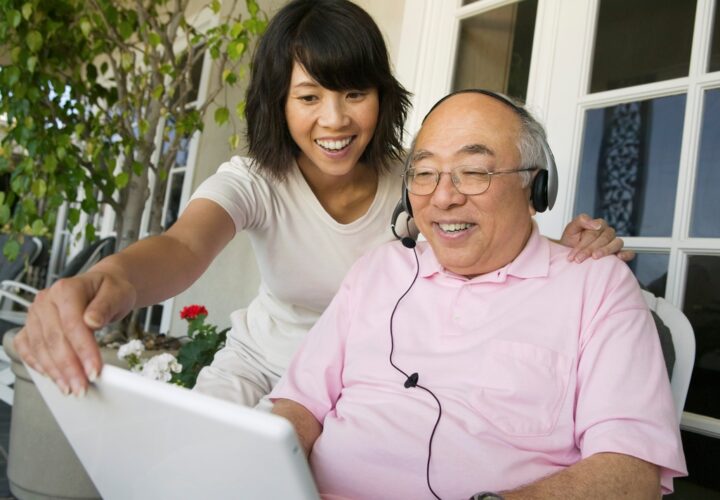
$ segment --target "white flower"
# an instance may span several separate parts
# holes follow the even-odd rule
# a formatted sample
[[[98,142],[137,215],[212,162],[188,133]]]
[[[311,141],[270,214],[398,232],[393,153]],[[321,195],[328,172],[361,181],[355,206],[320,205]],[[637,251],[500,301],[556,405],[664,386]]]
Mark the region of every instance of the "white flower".
[[[145,347],[141,340],[135,339],[119,347],[118,354],[118,358],[121,360],[126,360],[128,357],[133,356],[139,358],[141,354],[145,351]]]
[[[182,370],[182,366],[178,363],[176,358],[172,354],[166,353],[154,356],[143,365],[141,373],[143,376],[151,379],[165,382],[169,382],[172,376],[172,373],[178,373]]]

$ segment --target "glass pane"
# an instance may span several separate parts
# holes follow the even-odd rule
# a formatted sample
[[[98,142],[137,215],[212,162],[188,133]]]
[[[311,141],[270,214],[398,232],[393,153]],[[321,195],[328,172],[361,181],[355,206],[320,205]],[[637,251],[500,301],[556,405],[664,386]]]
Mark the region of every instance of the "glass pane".
[[[688,76],[696,4],[696,0],[602,0],[599,7],[590,92],[596,92]]]
[[[693,326],[696,342],[696,356],[690,388],[685,410],[720,419],[720,398],[717,391],[720,386],[720,256],[690,256],[687,271],[687,280],[683,310]]]
[[[537,8],[537,0],[527,0],[489,11],[461,21],[453,83],[453,90],[468,88],[481,88],[504,93],[524,101],[526,95]]]
[[[671,236],[679,165],[684,112],[686,99],[685,94],[629,103],[587,111],[574,214],[583,212],[605,218],[621,236]]]
[[[175,154],[175,158],[174,167],[182,167],[187,165],[189,146],[189,136],[185,135],[179,139],[177,152]],[[166,126],[167,136],[163,143],[163,153],[167,153],[169,149],[172,145],[175,138],[175,120],[173,116],[168,117]]]
[[[669,258],[669,253],[642,253],[638,252],[633,260],[628,263],[628,265],[634,273],[642,288],[651,292],[656,296],[664,297],[665,293]]]
[[[204,46],[200,45],[194,48],[194,61],[191,70],[191,86],[186,103],[190,104],[193,103],[198,97],[200,83],[201,79],[204,60]],[[182,56],[182,65],[186,64],[188,55],[186,51]]]
[[[709,71],[716,71],[720,70],[720,3],[716,3],[713,26],[713,32],[710,52]]]
[[[163,228],[168,229],[177,219],[179,215],[180,203],[185,172],[183,171],[171,173],[168,184],[168,191],[165,195],[170,198],[167,202],[167,207],[163,223]]]
[[[701,131],[694,198],[690,232],[690,237],[720,237],[720,173],[720,143],[718,139],[720,135],[720,89],[714,89],[706,92],[704,102],[702,126]]]

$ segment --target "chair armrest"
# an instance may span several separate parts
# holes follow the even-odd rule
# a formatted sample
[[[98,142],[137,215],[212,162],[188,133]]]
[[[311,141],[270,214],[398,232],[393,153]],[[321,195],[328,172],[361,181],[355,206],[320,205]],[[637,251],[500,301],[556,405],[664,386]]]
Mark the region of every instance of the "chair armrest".
[[[7,290],[12,288],[16,288],[32,294],[36,296],[39,290],[36,288],[26,284],[18,281],[9,280],[5,280],[0,283],[0,289]]]
[[[0,297],[6,298],[11,301],[21,305],[26,308],[30,308],[31,302],[23,298],[16,294],[6,290],[0,288]]]

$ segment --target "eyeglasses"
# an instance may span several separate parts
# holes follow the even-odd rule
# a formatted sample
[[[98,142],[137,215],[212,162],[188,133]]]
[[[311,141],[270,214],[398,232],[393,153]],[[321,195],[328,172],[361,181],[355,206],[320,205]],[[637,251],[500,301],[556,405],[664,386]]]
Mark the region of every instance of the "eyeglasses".
[[[420,167],[409,168],[403,174],[404,183],[409,192],[415,195],[429,195],[433,193],[439,183],[441,175],[448,174],[457,190],[463,195],[477,195],[485,193],[490,187],[492,176],[506,174],[536,171],[539,167],[532,167],[488,172],[485,168],[474,166],[459,166],[454,168],[449,172],[440,172],[434,168]]]

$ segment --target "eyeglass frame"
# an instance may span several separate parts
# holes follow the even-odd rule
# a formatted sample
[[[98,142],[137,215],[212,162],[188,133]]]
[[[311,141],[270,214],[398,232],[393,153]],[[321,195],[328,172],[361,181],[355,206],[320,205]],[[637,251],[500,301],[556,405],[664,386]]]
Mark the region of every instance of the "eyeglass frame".
[[[490,172],[483,168],[478,168],[478,170],[484,170],[484,174],[488,175],[488,181],[486,189],[477,193],[466,193],[461,190],[460,183],[460,179],[454,174],[458,169],[470,167],[470,165],[459,165],[448,171],[439,171],[436,169],[427,168],[428,171],[431,170],[435,173],[435,184],[433,188],[429,193],[421,194],[414,193],[408,184],[408,173],[413,170],[417,170],[413,167],[407,168],[402,174],[403,184],[408,192],[416,196],[429,196],[433,194],[439,184],[441,176],[444,174],[450,175],[452,183],[459,193],[468,196],[472,196],[484,194],[488,191],[492,182],[492,176],[499,175],[526,172],[531,172],[541,170],[538,166],[520,168],[508,170],[499,170]]]

